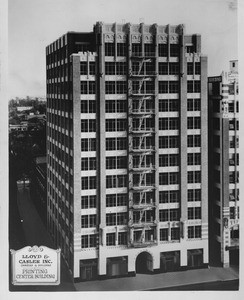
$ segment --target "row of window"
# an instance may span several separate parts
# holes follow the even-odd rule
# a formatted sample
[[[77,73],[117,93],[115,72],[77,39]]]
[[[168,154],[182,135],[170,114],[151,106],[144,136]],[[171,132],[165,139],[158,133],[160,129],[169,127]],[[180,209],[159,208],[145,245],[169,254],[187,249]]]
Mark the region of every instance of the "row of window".
[[[128,201],[127,202],[128,196],[127,194],[109,194],[107,195],[106,196],[106,207],[113,207],[122,206],[126,206]]]
[[[175,190],[171,191],[160,191],[159,194],[159,203],[174,203],[179,202],[180,196],[179,191]],[[188,196],[187,200],[191,202],[194,201],[201,201],[201,189],[189,189],[187,192]]]
[[[106,138],[106,149],[107,151],[122,150],[126,150],[127,148],[127,138],[121,137],[117,137],[119,138]]]
[[[178,209],[162,209],[164,210],[159,210],[159,218],[160,222],[173,221],[179,221],[180,219],[180,210]],[[201,207],[191,207],[187,209],[188,213],[188,220],[202,219],[201,218]]]
[[[92,248],[97,246],[98,242],[98,235],[96,234],[92,234],[90,235],[82,235],[81,238],[81,248]],[[202,229],[201,226],[188,226],[188,230],[187,231],[188,235],[188,239],[202,238],[201,237],[201,233]],[[107,233],[106,236],[106,245],[109,246],[115,246],[116,244],[116,233]],[[170,238],[172,241],[181,239],[180,238],[180,228],[176,227],[170,229]],[[127,245],[127,242],[128,236],[127,232],[119,232],[118,235],[118,245]],[[160,229],[160,241],[168,241],[169,239],[169,229],[167,228],[162,228],[164,229]]]
[[[110,207],[127,206],[128,200],[128,195],[123,193],[119,194],[110,194],[106,195],[106,207]],[[174,190],[172,191],[160,191],[159,194],[159,203],[175,203],[179,202],[180,198],[180,195],[178,190]],[[92,208],[96,208],[96,195],[89,195],[85,196],[81,196],[81,208],[84,209]],[[187,191],[188,197],[188,201],[192,202],[193,201],[201,201],[201,190],[199,189],[190,189]],[[145,197],[142,199],[146,202],[144,203],[149,203],[152,201],[153,197],[152,193],[148,192],[149,193],[145,193]],[[133,199],[134,203],[139,203],[140,201],[140,194],[136,193],[133,194]],[[234,191],[230,194],[234,195]]]
[[[127,94],[127,81],[105,81],[105,94]],[[144,93],[148,94],[153,93],[155,89],[154,82],[150,81],[144,81],[141,85],[141,81],[132,81],[132,93],[139,94]],[[179,81],[159,81],[158,89],[159,87],[159,93],[179,93]],[[81,94],[96,94],[96,88],[95,81],[81,81]],[[201,93],[201,83],[199,80],[191,81],[187,81],[187,93]]]
[[[106,226],[111,226],[122,225],[126,225],[127,223],[127,212],[115,212],[117,213],[112,213],[106,214]]]
[[[122,169],[127,168],[127,156],[115,156],[111,157],[106,157],[106,169]]]
[[[167,173],[159,173],[159,184],[162,185],[168,185],[179,184],[179,173],[177,172],[171,172]],[[190,183],[201,183],[201,171],[188,171],[187,174],[187,182]]]
[[[159,155],[159,166],[161,167],[174,166],[178,166],[179,164],[179,155],[177,154],[162,154],[164,155]],[[188,153],[187,156],[188,165],[201,165],[201,153]]]
[[[110,226],[125,225],[127,224],[127,218],[128,212],[117,212],[115,213],[110,213],[106,214],[106,226]],[[177,221],[181,220],[180,219],[180,209],[160,209],[159,212],[159,222]],[[149,222],[153,222],[155,218],[155,211],[144,211],[143,213],[139,211],[133,211],[133,223]],[[81,216],[81,228],[91,228],[97,226],[97,217],[94,213],[90,215],[85,215]],[[201,207],[189,207],[188,210],[188,220],[194,220],[201,219]]]
[[[81,196],[81,208],[84,209],[92,208],[96,208],[96,195],[88,195],[86,196]]]
[[[128,52],[128,45],[125,43],[105,43],[105,56],[115,56],[115,50],[117,50],[117,56],[126,56]],[[143,48],[142,50],[142,44],[138,43],[132,43],[131,46],[131,51],[132,56],[142,56],[142,55],[143,49],[145,57],[155,56],[155,45],[153,44],[144,44],[144,49]],[[180,48],[179,44],[158,44],[158,55],[161,57],[166,57],[169,55],[172,57],[178,57]]]
[[[123,113],[127,112],[128,105],[126,100],[106,100],[105,103],[105,112],[108,113]]]
[[[127,119],[106,119],[106,132],[119,131],[127,131]],[[179,118],[159,118],[159,130],[175,130],[179,129]],[[154,124],[153,119],[144,119],[140,120],[139,118],[132,119],[133,130],[149,130],[154,128]],[[96,119],[81,119],[81,132],[96,132]],[[201,117],[187,117],[187,129],[201,129]]]
[[[106,100],[105,105],[105,112],[108,113],[126,113],[127,111],[128,105],[126,100]],[[160,99],[159,102],[159,111],[162,112],[168,112],[179,111],[179,100],[175,99]],[[96,100],[81,100],[81,113],[96,113]],[[133,110],[137,111],[140,107],[140,111],[148,111],[153,110],[153,106],[151,101],[146,101],[143,103],[144,105],[139,106],[139,101],[134,100],[136,101],[133,101]],[[187,110],[190,111],[200,111],[201,108],[200,99],[188,99],[187,102]],[[214,127],[216,127],[215,124]]]
[[[127,148],[127,138],[106,138],[106,151],[121,150],[126,150]],[[177,136],[160,136],[159,139],[159,148],[178,148],[179,146],[179,137]],[[96,151],[96,139],[94,138],[90,138],[86,139],[85,138],[81,139],[81,151],[87,152],[88,151]],[[140,138],[134,136],[133,141],[133,148],[136,149],[147,149],[154,145],[153,140],[149,137],[144,140],[140,147]],[[201,147],[201,136],[199,135],[188,135],[187,138],[187,146],[190,147]]]
[[[90,60],[89,64],[86,62],[80,62],[80,74],[83,75],[87,75],[87,74],[91,75],[95,75],[96,73],[95,62],[91,62]]]
[[[84,157],[86,158],[81,158],[81,169],[82,171],[89,170],[96,170],[96,157]]]

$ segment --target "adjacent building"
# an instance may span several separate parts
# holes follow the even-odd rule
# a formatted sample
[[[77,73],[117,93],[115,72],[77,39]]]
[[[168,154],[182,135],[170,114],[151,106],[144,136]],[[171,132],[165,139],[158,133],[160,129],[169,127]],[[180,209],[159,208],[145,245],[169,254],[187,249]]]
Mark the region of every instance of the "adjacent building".
[[[207,86],[207,57],[201,54],[201,35],[186,35],[184,26],[132,24],[105,24],[98,22],[91,33],[81,33],[69,32],[51,44],[46,49],[47,89],[47,174],[48,228],[56,244],[60,248],[75,281],[115,276],[134,275],[138,272],[164,272],[181,269],[208,266],[208,109]]]
[[[238,87],[238,61],[234,60],[230,62],[230,72],[224,72],[219,76],[208,78],[209,96],[209,183],[210,223],[211,241],[210,246],[212,259],[221,262],[224,267],[228,267],[231,261],[237,259],[239,247],[239,110]]]

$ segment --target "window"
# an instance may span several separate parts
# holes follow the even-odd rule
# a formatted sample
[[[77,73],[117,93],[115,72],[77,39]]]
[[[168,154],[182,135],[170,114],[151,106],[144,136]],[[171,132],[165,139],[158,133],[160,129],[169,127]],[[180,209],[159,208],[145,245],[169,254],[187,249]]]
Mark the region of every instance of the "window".
[[[187,154],[188,158],[188,165],[201,165],[201,153],[189,153]]]
[[[118,212],[117,215],[117,225],[125,225],[127,220],[127,213],[125,212]]]
[[[89,248],[96,247],[97,239],[97,234],[94,234],[90,235],[82,235],[81,238],[81,248]]]
[[[179,93],[179,82],[177,81],[169,81],[169,93]]]
[[[81,208],[83,209],[92,208],[96,208],[96,195],[91,195],[87,196],[82,196],[81,199]]]
[[[81,100],[81,113],[96,113],[96,101],[92,100]]]
[[[198,80],[194,80],[196,81],[187,81],[187,92],[190,93],[200,93],[201,91],[201,82]]]
[[[174,203],[179,202],[179,191],[175,190],[171,191],[160,191],[159,194],[159,203]]]
[[[106,119],[106,132],[109,132],[116,131],[116,120],[114,119]]]
[[[126,187],[127,185],[127,175],[109,175],[111,176],[106,176],[106,188],[113,188]]]
[[[166,228],[164,229],[160,229],[160,241],[168,241],[168,229]]]
[[[127,124],[126,119],[117,119],[117,131],[126,131],[126,126]]]
[[[122,225],[126,224],[127,218],[127,213],[125,212],[121,212],[116,213],[110,213],[106,214],[106,225],[109,226]]]
[[[195,73],[196,75],[200,75],[201,73],[201,66],[200,62],[196,62],[195,65]]]
[[[196,93],[200,93],[201,91],[201,84],[200,80],[195,80],[194,83],[194,92]]]
[[[85,62],[81,62],[80,65],[80,74],[83,75],[87,75],[87,63]]]
[[[140,56],[142,52],[141,45],[142,44],[136,43],[132,43],[132,55],[139,56]]]
[[[96,189],[96,176],[92,176],[88,177],[82,177],[81,181],[82,185],[82,190],[92,189]]]
[[[177,63],[169,63],[169,75],[178,75],[179,73],[179,64]]]
[[[187,129],[201,129],[201,118],[199,117],[188,117],[187,120]]]
[[[178,148],[178,137],[176,136],[160,136],[159,139],[159,148]]]
[[[89,94],[95,94],[96,92],[96,88],[95,81],[89,81],[88,84],[89,90]]]
[[[125,138],[118,138],[116,139],[117,141],[117,150],[126,150],[127,148],[127,139]]]
[[[188,183],[201,183],[201,171],[188,171]]]
[[[81,151],[96,151],[96,140],[95,138],[93,139],[81,139]]]
[[[163,210],[159,210],[159,218],[160,222],[171,221],[179,221],[180,217],[180,213],[179,209],[165,209]]]
[[[159,63],[159,75],[168,75],[168,63],[160,62]]]
[[[96,120],[94,119],[88,119],[90,120],[84,119],[86,120],[82,119],[81,122],[81,132],[96,132]]]
[[[235,219],[235,207],[230,207],[230,219]]]
[[[171,228],[171,238],[172,242],[174,240],[180,240],[180,228]]]
[[[95,63],[96,62],[89,62],[89,74],[91,75],[95,75],[96,74]]]
[[[116,74],[119,75],[126,75],[127,73],[127,67],[126,62],[117,62],[116,65]]]
[[[188,208],[188,220],[195,219],[201,219],[201,207],[192,207]]]
[[[170,56],[173,57],[178,57],[179,55],[179,45],[177,44],[170,44]]]
[[[89,100],[88,103],[89,113],[96,113],[96,101],[94,100]]]
[[[159,155],[159,165],[160,167],[169,166],[178,166],[179,162],[179,156],[176,154],[166,154],[164,155]]]
[[[116,101],[114,100],[106,100],[105,103],[105,112],[108,113],[115,113],[116,111]]]
[[[118,235],[118,245],[127,245],[127,232],[119,232]]]
[[[126,56],[127,50],[126,43],[117,43],[117,56]]]
[[[106,150],[126,150],[127,148],[127,139],[125,138],[106,138]]]
[[[188,201],[201,201],[201,190],[199,189],[190,189],[187,191],[188,195]]]
[[[126,206],[127,204],[127,194],[117,194],[117,206]]]
[[[81,161],[81,170],[88,170],[89,169],[88,158],[82,158]]]
[[[235,112],[234,111],[234,102],[229,102],[228,105],[228,111],[231,113]]]
[[[106,245],[109,246],[114,246],[115,244],[115,233],[107,233],[106,236]]]
[[[168,81],[159,81],[159,93],[168,93]]]
[[[108,94],[115,94],[115,85],[116,87],[115,81],[106,81],[105,84],[105,93]]]
[[[81,81],[81,94],[88,94],[88,90],[87,81]]]
[[[178,184],[179,178],[179,174],[176,172],[173,172],[169,173],[159,173],[159,184],[162,185]]]
[[[110,195],[106,195],[106,206],[109,207],[113,207],[117,206],[116,203],[116,194],[108,194]]]
[[[187,75],[193,75],[193,63],[191,62],[189,63],[187,63]]]
[[[118,157],[106,157],[106,169],[122,169],[127,167],[127,157],[125,156],[120,156]]]
[[[201,238],[201,226],[188,226],[188,239]]]
[[[187,110],[190,111],[199,111],[201,110],[201,106],[200,99],[187,99]]]
[[[188,135],[187,138],[187,146],[190,147],[201,147],[201,136],[199,135]]]
[[[116,82],[117,92],[116,90],[117,94],[123,94],[127,93],[127,85],[126,81],[118,81]]]
[[[83,228],[87,228],[96,227],[96,216],[95,214],[93,215],[85,215],[81,216],[81,227]]]
[[[168,55],[168,44],[159,44],[158,47],[158,53],[159,57],[167,57]]]
[[[115,54],[115,44],[113,43],[105,43],[105,56],[114,56]]]
[[[145,74],[149,75],[154,74],[155,74],[155,64],[152,60],[152,62],[144,62],[145,70]]]
[[[178,118],[159,118],[159,130],[177,130],[179,126],[179,122]]]
[[[105,75],[115,75],[115,62],[105,62]]]
[[[167,210],[159,210],[159,218],[160,222],[163,222],[168,221],[169,217],[169,211]]]
[[[144,44],[145,55],[146,57],[155,56],[155,48],[154,44]]]

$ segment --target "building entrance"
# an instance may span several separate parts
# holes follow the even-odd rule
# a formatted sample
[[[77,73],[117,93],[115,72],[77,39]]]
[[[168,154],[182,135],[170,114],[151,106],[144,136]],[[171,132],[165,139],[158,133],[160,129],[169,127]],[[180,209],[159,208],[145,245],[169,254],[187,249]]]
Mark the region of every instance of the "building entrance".
[[[136,273],[145,274],[152,273],[153,271],[153,259],[151,254],[147,252],[143,252],[139,254],[136,259]]]

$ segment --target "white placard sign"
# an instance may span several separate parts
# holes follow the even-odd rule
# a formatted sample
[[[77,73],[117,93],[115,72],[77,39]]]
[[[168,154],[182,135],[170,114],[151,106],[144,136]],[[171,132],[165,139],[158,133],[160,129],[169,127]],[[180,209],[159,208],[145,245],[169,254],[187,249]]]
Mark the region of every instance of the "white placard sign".
[[[60,249],[55,250],[44,246],[32,246],[34,247],[28,246],[18,250],[11,250],[12,263],[11,267],[12,275],[12,283],[15,285],[60,285]]]

